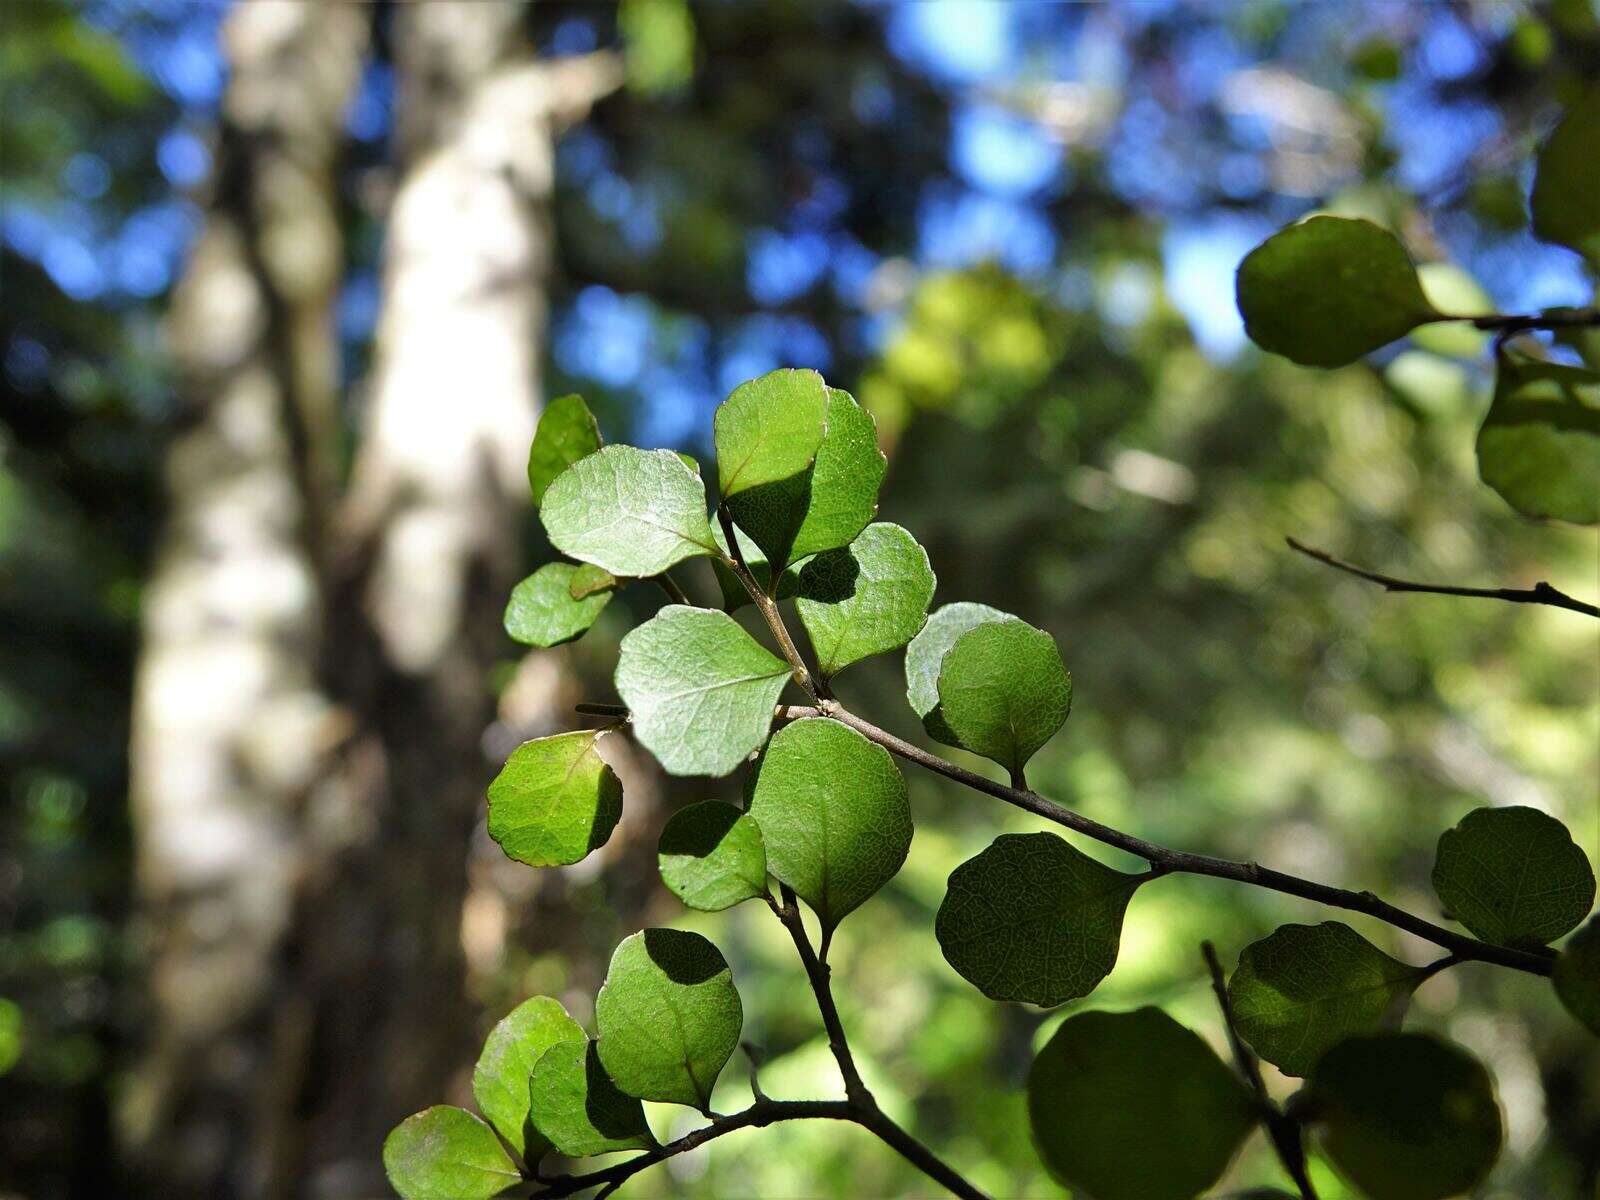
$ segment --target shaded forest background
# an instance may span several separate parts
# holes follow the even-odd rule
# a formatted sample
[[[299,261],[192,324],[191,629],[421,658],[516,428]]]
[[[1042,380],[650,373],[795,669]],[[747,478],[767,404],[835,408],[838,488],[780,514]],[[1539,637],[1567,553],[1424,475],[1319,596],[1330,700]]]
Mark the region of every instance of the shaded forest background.
[[[1527,155],[1583,81],[1600,78],[1600,21],[1590,0],[1484,4],[672,3],[11,0],[0,29],[0,1195],[382,1196],[378,1145],[397,1119],[443,1097],[461,1100],[481,1033],[525,995],[558,995],[581,1020],[616,940],[646,923],[712,924],[741,984],[772,1095],[824,1094],[832,1068],[778,929],[747,912],[685,917],[658,891],[654,842],[668,813],[734,785],[660,778],[642,755],[623,762],[628,812],[598,861],[538,874],[507,861],[483,832],[483,785],[519,740],[571,726],[574,700],[609,700],[617,638],[660,601],[636,588],[578,646],[524,654],[499,631],[508,587],[545,557],[522,466],[540,400],[581,390],[613,439],[705,452],[712,408],[737,382],[779,366],[814,366],[872,410],[891,461],[882,514],[912,529],[942,570],[938,594],[1013,610],[1054,634],[1075,680],[1074,719],[1029,771],[1040,793],[1168,844],[1262,861],[1436,911],[1426,880],[1435,833],[1482,803],[1534,804],[1564,819],[1593,861],[1600,852],[1600,642],[1573,613],[1384,593],[1289,554],[1285,534],[1408,577],[1596,591],[1595,533],[1523,522],[1476,480],[1471,435],[1487,404],[1482,334],[1433,328],[1369,362],[1331,373],[1304,372],[1246,347],[1232,300],[1233,267],[1267,232],[1321,206],[1400,230],[1445,308],[1594,303],[1578,257],[1526,233]],[[1055,1195],[1027,1144],[1020,1079],[1061,1014],[990,1005],[944,964],[930,930],[948,871],[998,833],[1032,823],[909,775],[918,827],[908,866],[834,949],[838,991],[873,1091],[974,1182],[1001,1196]],[[1590,1195],[1600,1169],[1600,1054],[1533,979],[1464,969],[1426,983],[1413,1011],[1483,1058],[1498,1080],[1511,1146],[1485,1196]],[[1322,919],[1289,898],[1178,877],[1136,907],[1098,1005],[1156,1004],[1216,1037],[1199,941],[1232,954],[1282,921]],[[645,1195],[916,1195],[924,1184],[865,1137],[808,1127],[726,1141],[629,1185]],[[915,729],[892,665],[847,680],[852,706],[908,737]],[[1234,1170],[1241,1185],[1271,1170],[1259,1139]],[[1600,365],[1600,336],[1577,334],[1557,352]],[[1381,947],[1415,957],[1402,936],[1356,921]]]

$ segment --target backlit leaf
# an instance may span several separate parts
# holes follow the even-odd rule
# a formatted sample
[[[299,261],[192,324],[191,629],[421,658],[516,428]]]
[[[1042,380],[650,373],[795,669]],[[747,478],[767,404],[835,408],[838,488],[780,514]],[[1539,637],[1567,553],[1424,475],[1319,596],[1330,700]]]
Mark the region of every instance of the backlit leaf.
[[[1515,355],[1500,357],[1493,402],[1476,439],[1480,478],[1523,515],[1587,524],[1600,523],[1600,373],[1584,368],[1545,363]]]
[[[761,832],[755,820],[735,806],[721,801],[705,801],[680,810],[665,825],[658,845],[658,865],[665,885],[689,907],[715,912],[766,893],[766,856]]]
[[[936,935],[946,958],[954,969],[991,999],[1053,1006],[1090,993],[1115,965],[1126,907],[1135,890],[1149,877],[1118,872],[1085,855],[1054,833],[1002,834],[986,849],[954,870],[936,920]]]
[[[600,449],[602,441],[596,420],[580,395],[572,394],[550,401],[542,412],[530,450],[528,465],[528,476],[535,505],[540,505],[547,490],[556,477],[576,461]]]
[[[730,615],[716,610],[670,605],[623,638],[615,678],[616,688],[631,712],[635,735],[670,774],[724,776],[732,771],[767,739],[776,701],[790,675],[790,667],[759,644]]]
[[[458,1107],[434,1106],[408,1118],[390,1132],[384,1143],[382,1155],[388,1180],[403,1200],[486,1200],[522,1180],[520,1174],[491,1128],[476,1116]]]
[[[1447,912],[1479,938],[1501,945],[1542,946],[1570,931],[1587,915],[1595,899],[1596,881],[1588,860],[1561,822],[1533,808],[1515,806],[1476,809],[1440,837],[1432,878],[1434,887]]]
[[[846,726],[825,717],[793,722],[772,737],[757,775],[750,811],[762,831],[770,873],[791,887],[815,911],[825,929],[830,929],[894,877],[907,857],[913,830],[905,783],[887,751]]]
[[[577,638],[589,629],[609,602],[612,592],[602,590],[574,600],[571,587],[576,568],[573,564],[558,562],[547,564],[514,587],[504,615],[504,627],[511,638],[524,644],[542,647],[554,646]]]
[[[606,842],[621,815],[622,786],[612,770],[594,749],[604,730],[583,730],[527,741],[514,751],[488,790],[488,832],[510,858],[536,867],[573,864]]]
[[[742,1024],[742,1006],[723,955],[710,941],[695,933],[660,928],[644,930],[625,939],[615,951],[595,1006],[600,1058],[610,1076],[625,1093],[645,1099],[707,1108],[718,1074],[737,1045]]]
[[[827,678],[859,660],[906,645],[927,621],[927,608],[935,587],[935,577],[924,549],[901,527],[887,522],[869,525],[849,546],[823,552],[810,559],[799,572],[796,606],[814,648],[821,673]]]
[[[473,1093],[479,1109],[506,1141],[519,1151],[526,1162],[537,1162],[549,1145],[538,1131],[528,1126],[530,1081],[535,1066],[546,1051],[560,1042],[585,1039],[584,1031],[557,1000],[539,995],[523,1002],[495,1026],[486,1040],[473,1074]]]
[[[1050,1173],[1064,1185],[1094,1200],[1192,1200],[1217,1182],[1256,1122],[1251,1096],[1202,1039],[1159,1010],[1149,1007],[1126,1013],[1087,1012],[1067,1018],[1034,1060],[1026,1087],[1033,1142]]]
[[[962,634],[942,659],[938,678],[939,714],[956,745],[1000,763],[1016,778],[1036,751],[1060,729],[1071,708],[1072,684],[1051,635],[1017,620],[980,624]]]
[[[783,369],[758,377],[735,388],[714,414],[714,440],[718,461],[720,496],[728,497],[800,475],[810,467],[817,454],[825,426],[827,390],[820,374],[810,370]]]
[[[604,448],[576,462],[552,481],[544,497],[540,514],[550,541],[563,555],[600,566],[617,576],[643,577],[656,575],[687,558],[717,553],[707,517],[703,484],[695,472],[678,456],[669,450],[644,451],[624,444]]]
[[[923,722],[930,735],[945,744],[954,744],[954,735],[946,728],[938,711],[937,680],[944,656],[964,632],[982,623],[1018,620],[1014,616],[982,604],[970,602],[959,602],[945,605],[933,611],[922,629],[908,644],[905,660],[908,702]]]
[[[1568,111],[1538,154],[1531,203],[1533,232],[1544,240],[1565,245],[1585,255],[1592,263],[1600,263],[1600,87],[1593,88]]]
[[[1552,979],[1555,989],[1564,1006],[1593,1033],[1600,1037],[1600,916],[1587,921],[1565,944],[1554,966]]]
[[[655,1144],[638,1098],[624,1094],[606,1073],[595,1044],[584,1036],[554,1046],[540,1057],[530,1080],[530,1120],[540,1135],[562,1155],[577,1157],[634,1149],[647,1149]]]

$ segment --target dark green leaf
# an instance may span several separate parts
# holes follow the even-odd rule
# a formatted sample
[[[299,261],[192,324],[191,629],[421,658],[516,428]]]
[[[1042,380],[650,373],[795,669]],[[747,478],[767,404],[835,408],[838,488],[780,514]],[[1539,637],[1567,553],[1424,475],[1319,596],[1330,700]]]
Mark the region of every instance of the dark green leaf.
[[[876,523],[869,526],[848,546],[817,554],[799,571],[796,607],[812,643],[822,675],[829,678],[856,661],[906,645],[923,627],[936,581],[926,553],[907,530],[892,523]]]
[[[1088,1012],[1066,1019],[1035,1060],[1027,1084],[1029,1117],[1035,1146],[1051,1174],[1066,1186],[1098,1200],[1190,1200],[1217,1182],[1256,1121],[1250,1096],[1203,1040],[1156,1008],[1124,1013]]]
[[[945,725],[938,711],[937,680],[944,656],[964,632],[984,623],[1018,620],[1014,616],[982,604],[970,602],[957,602],[940,607],[932,612],[923,628],[908,644],[905,661],[908,702],[923,722],[930,736],[946,744],[955,745],[955,738]]]
[[[1318,925],[1286,925],[1244,949],[1228,988],[1239,1032],[1260,1056],[1290,1075],[1306,1076],[1325,1051],[1348,1035],[1373,1031],[1395,1016],[1429,972],[1395,961],[1342,922],[1325,922]]]
[[[545,565],[514,588],[504,614],[504,627],[511,638],[524,644],[542,647],[554,646],[577,638],[589,629],[610,600],[612,593],[603,590],[576,600],[570,591],[576,569],[573,564],[556,562]]]
[[[1148,876],[1117,872],[1082,853],[1056,834],[999,835],[989,847],[954,870],[936,920],[936,934],[944,954],[954,969],[991,999],[1051,1006],[1089,994],[1115,965],[1125,910],[1135,890]]]
[[[450,1106],[435,1106],[407,1118],[388,1135],[381,1152],[389,1183],[404,1200],[486,1200],[522,1180],[520,1174],[490,1127],[468,1111]]]
[[[767,738],[777,699],[790,675],[790,667],[759,644],[726,613],[671,604],[623,638],[615,678],[617,690],[631,711],[635,735],[670,774],[724,776],[732,771]]]
[[[714,441],[718,458],[720,495],[726,497],[801,475],[812,465],[823,437],[828,392],[820,374],[810,370],[782,369],[744,383],[734,390],[714,414]]]
[[[530,1080],[530,1120],[540,1135],[562,1155],[577,1157],[651,1147],[656,1143],[647,1126],[640,1100],[623,1093],[606,1073],[594,1042],[582,1037],[555,1045],[540,1057]]]
[[[1018,777],[1029,759],[1060,729],[1071,709],[1072,683],[1051,636],[1019,620],[980,624],[961,635],[943,658],[938,678],[939,714],[955,745],[994,760]]]
[[[719,801],[706,801],[682,809],[667,822],[659,839],[658,868],[667,887],[689,907],[715,912],[766,893],[766,857],[761,832],[755,820],[735,806]]]
[[[1596,881],[1588,860],[1561,822],[1533,808],[1515,806],[1476,809],[1440,837],[1432,879],[1434,887],[1447,912],[1479,938],[1501,945],[1542,946],[1570,931],[1586,916],[1595,901]]]
[[[1323,1146],[1339,1170],[1371,1200],[1440,1200],[1466,1193],[1484,1178],[1500,1153],[1502,1137],[1501,1117],[1488,1074],[1478,1062],[1460,1048],[1423,1034],[1390,1033],[1350,1038],[1329,1050],[1319,1061],[1308,1082],[1309,1110],[1323,1127]]]
[[[1553,518],[1581,524],[1600,523],[1600,373],[1587,369],[1541,362],[1515,355],[1504,355],[1498,360],[1494,400],[1476,439],[1479,476],[1521,514],[1538,518]]]
[[[757,778],[750,810],[761,829],[770,873],[794,889],[817,914],[825,929],[830,929],[888,882],[906,860],[913,830],[905,783],[887,751],[853,730],[831,719],[813,718],[791,723],[771,738]]]
[[[528,1126],[530,1081],[535,1065],[549,1048],[561,1042],[586,1038],[582,1029],[557,1000],[540,995],[523,1002],[495,1026],[487,1038],[474,1071],[472,1087],[479,1109],[506,1141],[521,1153],[525,1162],[536,1162],[549,1146],[541,1134]]]
[[[488,790],[488,832],[509,857],[534,867],[573,864],[606,842],[621,815],[623,790],[615,774],[594,749],[604,730],[583,730],[527,741],[514,751]]]
[[[707,517],[703,485],[697,475],[674,453],[666,450],[646,451],[623,445],[609,446],[576,462],[549,484],[540,513],[551,544],[567,556],[597,565],[618,576],[643,577],[656,575],[687,558],[717,553]]]
[[[1600,87],[1593,88],[1566,114],[1538,155],[1531,201],[1533,231],[1542,239],[1568,246],[1586,256],[1593,263],[1600,264]]]
[[[742,1006],[723,955],[711,942],[698,934],[668,929],[647,929],[624,940],[614,954],[595,1006],[600,1058],[607,1072],[624,1092],[643,1099],[684,1104],[706,1110],[718,1075],[738,1043],[742,1022]]]
[[[1600,1037],[1600,916],[1589,920],[1563,947],[1553,969],[1553,981],[1555,989],[1564,1006],[1593,1033]]]
[[[1237,300],[1248,334],[1259,346],[1307,366],[1330,367],[1342,366],[1406,334],[1418,324],[1437,315],[1424,296],[1415,269],[1404,248],[1392,234],[1369,221],[1317,216],[1279,231],[1244,258],[1237,275]]]
[[[618,588],[623,581],[602,568],[590,563],[582,563],[576,565],[568,585],[569,594],[573,600],[580,600]]]
[[[530,450],[528,465],[528,475],[535,506],[541,504],[547,490],[554,479],[576,461],[600,449],[602,442],[597,423],[581,396],[574,394],[553,399],[542,412]]]

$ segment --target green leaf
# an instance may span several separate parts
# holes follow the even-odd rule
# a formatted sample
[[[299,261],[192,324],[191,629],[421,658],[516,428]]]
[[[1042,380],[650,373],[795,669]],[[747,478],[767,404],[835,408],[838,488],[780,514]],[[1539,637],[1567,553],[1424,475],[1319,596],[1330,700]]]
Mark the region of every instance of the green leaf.
[[[961,635],[943,658],[938,678],[939,714],[955,745],[996,761],[1018,778],[1028,760],[1061,728],[1071,708],[1072,684],[1051,635],[1018,620],[979,624]]]
[[[979,603],[959,602],[945,605],[932,612],[923,628],[908,644],[905,661],[908,702],[923,722],[930,736],[947,745],[955,745],[955,736],[944,723],[938,708],[937,680],[944,657],[962,634],[981,624],[1019,619],[1012,615]]]
[[[513,752],[488,790],[488,832],[510,858],[537,867],[573,864],[606,842],[622,813],[622,791],[619,779],[594,749],[605,730],[583,730],[526,741]]]
[[[542,412],[530,450],[528,465],[528,477],[535,505],[541,504],[547,490],[556,477],[577,461],[599,450],[603,444],[596,420],[580,395],[572,394],[553,399]]]
[[[812,370],[780,369],[737,386],[714,414],[714,442],[718,459],[720,496],[727,498],[763,485],[780,482],[802,474],[812,465],[822,439],[826,420],[827,389],[820,374]]]
[[[761,831],[754,819],[733,805],[718,801],[707,801],[682,808],[665,825],[658,846],[658,868],[667,887],[689,907],[705,911],[718,911],[766,893],[766,856]]]
[[[1318,1063],[1308,1082],[1308,1110],[1323,1127],[1322,1142],[1329,1157],[1343,1174],[1372,1200],[1440,1200],[1467,1192],[1485,1177],[1501,1151],[1502,1123],[1491,1081],[1483,1067],[1462,1049],[1425,1034],[1389,1033],[1350,1038],[1329,1050]]]
[[[1306,1076],[1324,1052],[1348,1035],[1375,1031],[1399,1011],[1429,972],[1394,960],[1342,922],[1326,922],[1316,925],[1286,925],[1244,949],[1228,988],[1239,1032],[1259,1055],[1290,1075]]]
[[[491,1128],[467,1110],[449,1106],[435,1106],[409,1117],[388,1134],[381,1153],[389,1183],[404,1200],[486,1200],[522,1180],[520,1174]]]
[[[888,752],[852,729],[828,718],[811,718],[791,723],[771,738],[757,777],[750,812],[762,830],[770,873],[789,886],[816,912],[824,928],[830,930],[889,881],[907,858],[913,830],[905,783]]]
[[[1237,274],[1237,301],[1248,334],[1259,346],[1306,366],[1333,367],[1344,365],[1404,335],[1420,323],[1438,316],[1423,294],[1415,267],[1402,245],[1391,233],[1368,221],[1316,215],[1279,231],[1245,257]]]
[[[586,1038],[582,1029],[557,1000],[539,995],[523,1002],[491,1029],[475,1068],[472,1083],[474,1097],[481,1112],[508,1143],[520,1152],[525,1162],[537,1162],[550,1145],[537,1129],[529,1126],[529,1086],[534,1067],[549,1048],[561,1042]]]
[[[648,1149],[655,1145],[639,1100],[622,1092],[603,1068],[595,1043],[583,1037],[553,1046],[540,1057],[530,1079],[530,1120],[538,1132],[561,1154],[573,1158],[634,1149]]]
[[[1493,402],[1477,437],[1476,447],[1480,477],[1515,509],[1527,516],[1588,524],[1600,523],[1600,373],[1587,369],[1542,362],[1513,354],[1500,357]]]
[[[590,563],[576,564],[568,586],[569,594],[573,600],[583,600],[592,596],[618,588],[623,581],[602,568]]]
[[[585,457],[557,476],[544,496],[541,517],[551,544],[570,557],[597,565],[617,576],[643,577],[659,574],[684,559],[718,553],[707,519],[703,483],[675,453],[667,450],[647,451],[624,445],[609,446]]]
[[[1554,965],[1552,978],[1555,989],[1564,1006],[1593,1033],[1600,1037],[1600,916],[1591,919],[1566,943]]]
[[[732,771],[767,738],[777,699],[790,675],[790,667],[759,644],[725,612],[670,604],[622,639],[615,677],[616,688],[631,712],[635,736],[670,774],[724,776]]]
[[[504,626],[511,639],[527,645],[549,647],[573,640],[588,630],[609,602],[612,593],[603,591],[575,600],[570,589],[577,568],[572,564],[558,562],[547,564],[514,587],[504,615]]]
[[[718,1074],[737,1045],[742,1024],[742,1006],[724,956],[710,941],[695,933],[655,927],[630,936],[615,951],[596,1005],[600,1060],[622,1091],[642,1099],[685,1104],[706,1111]]]
[[[1440,837],[1432,878],[1435,891],[1448,913],[1477,936],[1494,944],[1530,947],[1543,946],[1578,926],[1593,905],[1597,885],[1589,862],[1561,822],[1533,808],[1514,806],[1476,809]]]
[[[876,523],[869,526],[848,546],[817,554],[798,572],[797,611],[812,643],[822,675],[829,678],[856,661],[906,645],[923,627],[936,581],[926,553],[907,530],[892,523]]]
[[[1538,154],[1530,204],[1533,230],[1540,239],[1568,246],[1586,256],[1593,263],[1600,264],[1600,86],[1589,90],[1563,118]]]
[[[1159,1010],[1149,1007],[1126,1013],[1085,1012],[1065,1020],[1033,1062],[1027,1085],[1029,1118],[1035,1146],[1052,1176],[1075,1192],[1101,1200],[1189,1200],[1215,1184],[1256,1122],[1251,1097],[1202,1039]]]
[[[956,971],[992,1000],[1026,1002],[1049,1007],[1089,994],[1115,965],[1125,910],[1135,890],[1149,877],[1115,871],[1084,854],[1057,835],[1044,832],[1024,835],[1006,834],[952,872],[936,921],[936,935],[946,959]]]

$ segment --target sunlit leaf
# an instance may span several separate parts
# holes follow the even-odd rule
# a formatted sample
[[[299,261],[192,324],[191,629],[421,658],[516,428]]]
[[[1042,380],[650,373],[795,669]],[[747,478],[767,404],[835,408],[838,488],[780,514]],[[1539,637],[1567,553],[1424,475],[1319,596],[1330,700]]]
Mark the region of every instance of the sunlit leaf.
[[[622,1093],[606,1072],[595,1044],[582,1036],[553,1046],[540,1057],[530,1079],[529,1119],[541,1136],[562,1155],[577,1157],[634,1149],[647,1149],[654,1145],[639,1099]]]
[[[618,444],[604,448],[577,461],[554,479],[544,496],[540,514],[551,543],[568,557],[595,564],[618,576],[642,577],[656,575],[687,558],[718,553],[707,518],[703,485],[695,472],[670,450],[646,451]]]
[[[908,701],[931,736],[946,744],[955,744],[954,735],[946,728],[938,711],[937,680],[944,656],[961,636],[970,629],[984,623],[1017,620],[1014,616],[982,604],[970,602],[958,602],[941,606],[930,614],[923,628],[908,644],[905,659]]]
[[[733,805],[718,801],[705,801],[680,810],[665,825],[658,844],[658,865],[665,885],[688,906],[705,911],[717,911],[766,893],[766,855],[761,832],[756,820]]]
[[[1587,921],[1565,944],[1554,966],[1552,978],[1555,989],[1564,1006],[1593,1033],[1600,1037],[1600,916]]]
[[[1514,806],[1476,809],[1439,839],[1432,879],[1434,887],[1447,912],[1479,938],[1502,945],[1542,946],[1572,930],[1588,913],[1595,899],[1596,880],[1587,858],[1561,822],[1533,808]]]
[[[1538,154],[1530,203],[1533,231],[1542,239],[1568,246],[1600,265],[1600,87],[1593,88],[1568,111]]]
[[[954,744],[1000,763],[1016,778],[1029,759],[1061,728],[1071,708],[1072,684],[1051,635],[1019,620],[982,623],[962,634],[942,659],[938,677],[939,714]]]
[[[606,842],[620,817],[623,797],[620,780],[594,749],[604,730],[583,730],[527,741],[514,751],[488,790],[488,832],[510,858],[537,867],[575,863]]]
[[[1049,1172],[1064,1185],[1096,1200],[1192,1200],[1218,1181],[1256,1121],[1250,1095],[1201,1038],[1154,1007],[1124,1013],[1088,1012],[1067,1018],[1034,1060],[1027,1082],[1028,1112],[1034,1143]]]
[[[1424,1034],[1392,1033],[1349,1038],[1326,1052],[1308,1079],[1308,1109],[1322,1128],[1322,1145],[1338,1169],[1371,1200],[1441,1200],[1466,1193],[1485,1177],[1501,1151],[1502,1121],[1490,1078],[1484,1068],[1461,1048]]]
[[[1115,965],[1126,907],[1135,890],[1149,877],[1118,872],[1085,855],[1054,833],[1002,834],[986,849],[954,870],[936,920],[936,935],[945,956],[955,970],[991,999],[1053,1006],[1090,993]]]
[[[624,940],[615,951],[595,1006],[600,1058],[608,1074],[625,1093],[645,1099],[707,1108],[718,1075],[738,1043],[743,1009],[726,960],[714,944],[698,934],[668,929],[647,929]]]
[[[503,619],[507,634],[516,641],[532,646],[549,647],[573,640],[588,630],[611,599],[612,592],[603,589],[575,600],[571,590],[576,568],[573,564],[557,562],[547,564],[513,588]]]
[[[535,506],[541,504],[547,490],[556,477],[578,460],[600,449],[603,443],[596,420],[581,396],[572,393],[550,401],[542,412],[529,453],[528,476]]]
[[[536,1064],[546,1051],[558,1043],[586,1037],[582,1029],[557,1000],[539,995],[520,1004],[491,1030],[475,1068],[472,1083],[474,1097],[481,1112],[508,1143],[518,1150],[526,1162],[537,1161],[549,1146],[541,1134],[528,1126],[530,1080]]]
[[[762,831],[770,873],[793,889],[816,912],[824,928],[830,929],[894,877],[907,857],[913,830],[905,783],[887,751],[846,726],[826,718],[812,718],[791,723],[772,737],[757,776],[750,811]]]
[[[924,626],[936,580],[925,551],[904,528],[890,523],[871,524],[848,546],[821,553],[810,559],[799,572],[796,606],[813,647],[821,673],[827,678],[859,660],[906,645]]]
[[[790,667],[759,644],[725,612],[671,604],[623,638],[615,678],[616,688],[631,712],[635,735],[670,774],[724,776],[732,771],[766,740],[778,696],[790,675]]]
[[[403,1200],[486,1200],[520,1181],[522,1177],[491,1128],[476,1116],[458,1107],[435,1106],[407,1118],[388,1135],[381,1152],[388,1180]]]
[[[829,387],[826,410],[826,431],[815,458],[809,504],[788,556],[790,563],[819,552],[850,544],[877,512],[878,494],[888,463],[878,444],[874,420],[848,392]]]
[[[1408,333],[1416,325],[1438,315],[1423,294],[1414,264],[1394,235],[1368,221],[1316,215],[1279,231],[1245,257],[1237,274],[1237,302],[1250,338],[1263,348],[1307,366],[1330,367],[1342,366]]]
[[[1520,513],[1537,518],[1552,518],[1583,524],[1600,523],[1600,373],[1587,369],[1535,361],[1514,354],[1500,357],[1493,403],[1476,439],[1480,477]]]
[[[749,381],[736,388],[714,413],[714,439],[718,461],[720,495],[727,498],[754,488],[787,480],[806,472],[815,459],[824,431],[828,391],[820,375],[810,370],[783,369]]]

